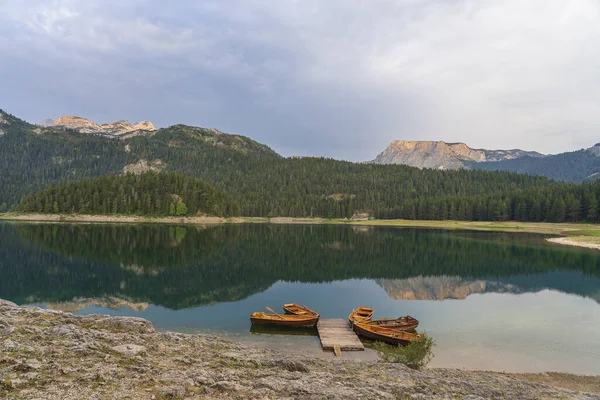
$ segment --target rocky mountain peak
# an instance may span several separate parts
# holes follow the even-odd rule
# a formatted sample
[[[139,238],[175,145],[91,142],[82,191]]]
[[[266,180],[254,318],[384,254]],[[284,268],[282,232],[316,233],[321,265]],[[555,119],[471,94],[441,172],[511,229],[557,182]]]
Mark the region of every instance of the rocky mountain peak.
[[[111,123],[107,123],[101,125],[82,117],[74,116],[63,116],[54,121],[50,126],[59,127],[76,130],[82,133],[88,133],[108,135],[122,135],[139,131],[147,131],[152,132],[157,130],[152,123],[148,121],[141,121],[134,124],[126,120],[122,120]]]
[[[58,127],[64,127],[64,128],[77,130],[81,132],[88,133],[94,133],[100,129],[100,125],[85,118],[74,116],[61,116],[54,122],[53,126]]]
[[[156,130],[155,126],[149,121],[145,120],[143,121],[141,121],[133,125],[132,128],[135,130],[145,130],[152,131]]]
[[[497,161],[525,156],[542,157],[540,153],[524,151],[519,149],[507,150],[495,150],[473,149],[464,143],[449,143],[442,141],[425,141],[393,140],[385,150],[376,157],[373,163],[380,164],[402,164],[422,168],[447,169],[458,169],[466,166],[466,163],[473,162],[478,162]]]

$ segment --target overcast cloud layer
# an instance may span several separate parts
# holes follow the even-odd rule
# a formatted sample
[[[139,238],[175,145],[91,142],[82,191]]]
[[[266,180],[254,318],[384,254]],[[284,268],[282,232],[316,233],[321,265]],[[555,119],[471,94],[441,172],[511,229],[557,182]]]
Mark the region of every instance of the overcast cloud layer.
[[[254,0],[183,1],[143,0],[3,0],[0,15],[0,108],[34,122],[63,115],[80,115],[99,122],[149,119],[159,127],[182,123],[247,135],[270,146],[284,155],[318,155],[354,160],[371,160],[393,139],[462,141],[479,148],[521,148],[553,153],[579,149],[600,142],[600,4],[599,0],[407,0],[403,1],[315,0],[290,1]]]

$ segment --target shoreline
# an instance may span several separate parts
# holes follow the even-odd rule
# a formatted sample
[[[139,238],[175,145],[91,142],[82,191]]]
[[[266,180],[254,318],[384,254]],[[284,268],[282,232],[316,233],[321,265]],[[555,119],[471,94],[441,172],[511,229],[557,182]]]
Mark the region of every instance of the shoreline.
[[[546,242],[547,241],[551,243],[564,245],[569,246],[581,247],[586,248],[600,250],[600,243],[596,243],[590,242],[591,238],[587,238],[584,236],[579,236],[577,237],[570,237],[550,238],[546,238]],[[576,239],[582,240],[580,241]]]
[[[98,315],[80,316],[65,312],[18,305],[0,299],[0,397],[8,399],[63,399],[127,397],[131,399],[238,398],[320,398],[343,399],[386,398],[461,398],[467,394],[478,398],[518,398],[522,399],[555,398],[592,399],[600,395],[600,377],[559,373],[522,374],[440,368],[429,368],[419,371],[401,365],[378,361],[363,361],[309,357],[301,352],[267,349],[235,342],[212,335],[156,331],[151,323],[141,318]]]
[[[119,215],[95,215],[73,214],[66,215],[48,214],[22,214],[8,213],[0,216],[0,221],[38,222],[61,223],[118,223],[141,224],[171,224],[210,225],[256,223],[285,224],[338,225],[373,227],[377,226],[392,227],[409,227],[439,229],[486,231],[499,232],[514,232],[533,233],[558,236],[546,239],[549,243],[587,248],[600,250],[600,224],[578,223],[558,223],[503,221],[448,221],[426,220],[359,220],[312,218],[280,217],[267,218],[263,217],[232,217],[228,218],[207,216],[189,217],[154,217]]]

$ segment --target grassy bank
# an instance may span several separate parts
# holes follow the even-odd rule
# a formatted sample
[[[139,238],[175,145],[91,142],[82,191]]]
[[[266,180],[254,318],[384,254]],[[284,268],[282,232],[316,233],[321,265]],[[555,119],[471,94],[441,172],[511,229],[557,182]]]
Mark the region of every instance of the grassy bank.
[[[416,220],[373,220],[357,221],[341,219],[307,218],[276,217],[272,218],[250,217],[243,217],[227,218],[203,216],[195,217],[155,217],[120,215],[86,215],[72,214],[66,215],[44,214],[25,214],[9,213],[0,216],[0,220],[62,222],[133,223],[199,224],[248,223],[299,224],[330,224],[368,226],[406,227],[420,227],[425,228],[513,232],[522,232],[561,236],[560,240],[554,240],[555,243],[595,248],[600,249],[600,224],[576,223],[557,223],[505,221],[438,221]]]

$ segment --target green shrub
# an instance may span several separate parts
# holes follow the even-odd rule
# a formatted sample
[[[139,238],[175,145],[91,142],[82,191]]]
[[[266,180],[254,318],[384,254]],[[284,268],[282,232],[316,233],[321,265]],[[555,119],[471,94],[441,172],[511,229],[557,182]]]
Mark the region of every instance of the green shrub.
[[[188,212],[187,206],[186,205],[183,201],[179,201],[176,206],[176,214],[179,216],[183,216],[187,214]]]
[[[423,339],[419,341],[415,341],[405,346],[399,346],[389,345],[383,342],[378,342],[374,343],[373,347],[386,362],[401,363],[413,369],[421,369],[427,365],[430,362],[434,355],[432,350],[435,345],[434,339],[424,333]]]

